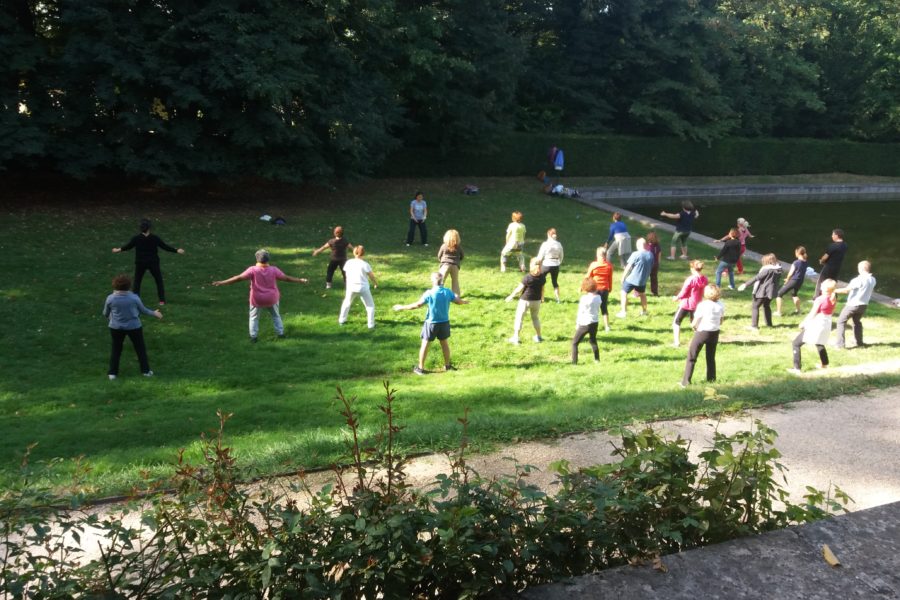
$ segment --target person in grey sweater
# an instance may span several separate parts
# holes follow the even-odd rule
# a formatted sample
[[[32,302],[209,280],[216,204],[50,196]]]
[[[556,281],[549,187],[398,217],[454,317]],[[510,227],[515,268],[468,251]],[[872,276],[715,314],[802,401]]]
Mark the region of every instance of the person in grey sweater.
[[[152,310],[145,307],[139,296],[130,291],[131,285],[131,280],[126,274],[119,274],[112,280],[113,291],[106,299],[102,313],[104,317],[108,318],[112,344],[108,374],[109,380],[115,380],[118,375],[119,365],[125,338],[128,337],[131,341],[138,358],[142,374],[148,377],[153,375],[149,365],[140,318],[141,314],[151,315],[159,319],[164,318],[160,310]]]
[[[739,291],[744,291],[748,285],[752,285],[751,326],[751,330],[758,331],[759,309],[763,309],[766,324],[769,328],[773,326],[772,318],[771,303],[774,298],[778,289],[782,271],[775,254],[770,253],[763,256],[761,260],[762,266],[757,275],[739,286]]]

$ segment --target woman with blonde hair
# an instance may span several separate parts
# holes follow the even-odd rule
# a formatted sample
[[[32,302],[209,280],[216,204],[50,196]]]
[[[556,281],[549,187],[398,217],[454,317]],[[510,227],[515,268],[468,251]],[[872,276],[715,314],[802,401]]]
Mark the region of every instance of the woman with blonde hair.
[[[509,340],[510,344],[519,344],[519,336],[526,310],[530,313],[532,322],[535,332],[534,341],[539,343],[543,341],[541,334],[541,324],[539,318],[539,312],[543,298],[546,275],[542,273],[541,260],[534,257],[530,262],[529,273],[525,275],[521,282],[505,300],[510,303],[515,297],[520,296],[516,312],[513,335]]]
[[[458,231],[454,229],[450,229],[445,232],[443,239],[443,243],[440,248],[437,255],[440,264],[439,271],[445,283],[448,277],[452,279],[451,289],[457,297],[461,296],[460,286],[458,281],[459,271],[464,255],[461,245],[460,236]]]
[[[811,310],[800,325],[801,330],[792,343],[793,368],[787,370],[792,373],[800,373],[801,367],[801,349],[804,343],[815,344],[820,358],[819,368],[825,368],[830,364],[825,346],[830,335],[832,315],[836,304],[836,282],[832,279],[826,279],[821,284],[821,293],[815,300]]]
[[[537,258],[541,260],[542,268],[542,273],[550,275],[557,304],[560,302],[560,295],[558,281],[558,276],[561,264],[564,258],[564,252],[562,244],[557,240],[557,232],[555,228],[550,228],[547,232],[547,239],[541,246],[538,253]]]
[[[365,247],[358,244],[353,250],[354,258],[347,261],[344,265],[344,269],[346,281],[346,294],[340,310],[338,323],[343,326],[348,318],[350,309],[354,299],[359,297],[365,307],[367,315],[367,327],[372,330],[375,326],[375,304],[370,290],[369,281],[377,288],[377,280],[370,264],[361,258],[365,255]]]

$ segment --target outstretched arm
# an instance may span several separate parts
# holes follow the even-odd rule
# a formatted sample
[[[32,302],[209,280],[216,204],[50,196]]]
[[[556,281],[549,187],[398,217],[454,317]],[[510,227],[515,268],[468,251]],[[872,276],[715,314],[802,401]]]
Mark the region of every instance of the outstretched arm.
[[[463,299],[457,296],[453,301],[456,304],[463,305],[468,304],[471,302],[469,300],[465,299]]]
[[[236,275],[232,277],[225,280],[211,282],[213,286],[218,286],[229,285],[237,282],[243,279],[240,275]]]
[[[680,215],[676,213],[670,213],[663,211],[661,211],[660,215],[667,218],[673,219],[677,219]]]
[[[524,290],[524,285],[520,283],[505,299],[506,302],[511,302],[515,297],[520,295]]]
[[[287,275],[284,275],[280,280],[296,283],[308,283],[308,279],[306,278],[299,278]]]
[[[324,251],[329,247],[328,243],[323,244],[323,245],[312,252],[313,256],[317,256],[320,253]],[[348,249],[352,246],[348,245]]]
[[[405,305],[396,304],[392,307],[394,311],[400,311],[413,310],[419,308],[424,305],[424,302],[418,301],[417,302]]]

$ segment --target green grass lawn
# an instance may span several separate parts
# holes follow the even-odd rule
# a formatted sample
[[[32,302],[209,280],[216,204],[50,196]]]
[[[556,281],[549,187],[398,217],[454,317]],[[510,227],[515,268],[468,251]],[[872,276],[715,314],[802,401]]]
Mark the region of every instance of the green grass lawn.
[[[581,275],[608,231],[609,215],[573,202],[540,195],[537,182],[529,179],[481,180],[482,194],[469,198],[459,192],[465,181],[381,181],[329,191],[229,192],[227,201],[211,194],[173,198],[150,192],[48,200],[5,210],[0,230],[2,349],[0,365],[0,486],[15,478],[26,445],[37,442],[31,460],[65,459],[54,471],[62,484],[80,456],[91,468],[86,480],[94,495],[126,491],[143,473],[168,473],[180,447],[196,454],[198,433],[215,428],[217,408],[234,414],[226,432],[240,462],[266,473],[327,465],[344,455],[344,429],[334,398],[336,385],[358,398],[364,432],[377,431],[384,379],[397,389],[405,450],[422,451],[456,446],[460,434],[457,419],[469,407],[472,443],[481,448],[644,419],[700,414],[860,391],[900,383],[900,376],[798,379],[789,375],[790,343],[800,317],[785,317],[759,335],[749,334],[749,292],[725,295],[728,314],[718,355],[720,400],[704,399],[702,359],[691,390],[679,388],[688,333],[679,349],[671,348],[672,295],[688,273],[684,261],[662,262],[661,297],[651,298],[649,318],[612,319],[613,332],[601,335],[601,363],[593,364],[586,341],[582,346],[582,365],[568,364]],[[105,378],[110,340],[101,310],[113,274],[133,271],[133,253],[114,255],[109,250],[129,240],[142,216],[154,219],[156,233],[170,244],[186,248],[185,256],[161,253],[168,298],[164,321],[143,318],[154,379],[141,378],[131,346],[126,341],[119,381]],[[527,251],[535,254],[547,228],[556,227],[567,254],[561,277],[563,304],[548,303],[541,309],[545,343],[533,344],[527,317],[520,347],[508,344],[516,304],[502,301],[520,280],[517,272],[498,273],[498,256],[511,210],[523,210],[528,231]],[[452,307],[454,372],[413,375],[424,311],[392,313],[392,304],[414,302],[426,288],[444,230],[458,228],[466,255],[461,273],[462,289],[472,304]],[[336,325],[342,290],[323,290],[327,256],[311,257],[337,223],[343,225],[351,242],[364,245],[381,284],[375,292],[377,328],[369,333],[361,303],[354,306],[347,326]],[[259,246],[271,249],[274,263],[291,275],[311,278],[310,285],[281,285],[287,340],[276,340],[268,316],[263,314],[259,344],[248,343],[246,284],[214,289],[209,283],[242,272]],[[835,367],[900,357],[900,317],[888,309],[873,305],[865,320],[872,348],[831,353]],[[430,247],[404,247],[409,199],[420,186],[429,202]],[[285,216],[288,226],[274,227],[257,219],[263,213]],[[144,282],[144,300],[155,300],[155,287],[149,275]],[[434,370],[442,363],[436,344],[427,365]],[[692,254],[711,259],[714,250],[694,246]],[[804,349],[805,367],[814,365],[814,349]]]

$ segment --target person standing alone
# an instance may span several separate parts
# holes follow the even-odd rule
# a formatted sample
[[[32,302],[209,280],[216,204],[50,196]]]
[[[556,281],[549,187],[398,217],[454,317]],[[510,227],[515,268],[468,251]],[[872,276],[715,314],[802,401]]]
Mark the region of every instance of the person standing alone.
[[[149,219],[142,219],[139,225],[140,233],[136,235],[124,246],[113,248],[112,253],[118,253],[135,248],[135,271],[132,290],[134,294],[140,296],[141,283],[145,272],[149,270],[156,283],[159,305],[166,305],[166,299],[158,252],[159,248],[173,253],[184,254],[184,249],[171,247],[150,231],[152,224]]]
[[[406,242],[406,246],[410,246],[414,242],[415,230],[418,226],[422,245],[428,246],[426,221],[428,213],[427,204],[424,199],[424,194],[420,191],[416,191],[414,199],[410,202],[409,211],[410,219]]]

